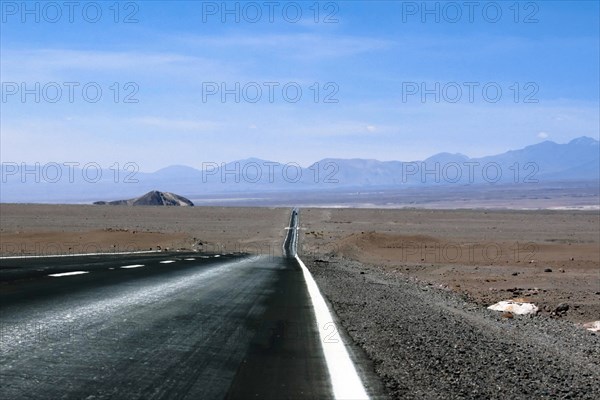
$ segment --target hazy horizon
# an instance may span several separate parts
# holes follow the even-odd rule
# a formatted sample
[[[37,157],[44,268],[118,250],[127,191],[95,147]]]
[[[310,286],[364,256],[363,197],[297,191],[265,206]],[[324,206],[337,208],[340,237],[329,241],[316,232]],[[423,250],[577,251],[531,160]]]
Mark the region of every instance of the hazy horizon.
[[[203,161],[224,162],[249,158],[290,161],[305,165],[324,158],[359,158],[385,160],[418,160],[441,152],[462,153],[476,158],[550,140],[563,144],[581,135],[599,139],[598,58],[598,2],[520,2],[516,8],[507,3],[481,3],[472,10],[459,3],[428,2],[429,11],[418,2],[322,2],[318,3],[277,2],[273,11],[260,2],[152,2],[99,3],[93,7],[57,10],[44,3],[3,2],[1,48],[2,109],[0,151],[2,162],[96,162],[107,168],[114,163],[136,162],[145,172],[176,164],[198,167]],[[30,14],[19,5],[28,3]]]

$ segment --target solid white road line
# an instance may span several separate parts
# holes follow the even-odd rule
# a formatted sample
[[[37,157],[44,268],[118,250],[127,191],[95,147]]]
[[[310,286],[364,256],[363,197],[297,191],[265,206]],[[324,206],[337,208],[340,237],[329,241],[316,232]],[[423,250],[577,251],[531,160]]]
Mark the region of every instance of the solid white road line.
[[[362,382],[348,353],[325,301],[313,277],[308,269],[296,253],[295,257],[302,269],[312,303],[316,318],[320,337],[332,385],[335,398],[347,400],[369,399]],[[333,327],[333,332],[329,329],[326,327]]]

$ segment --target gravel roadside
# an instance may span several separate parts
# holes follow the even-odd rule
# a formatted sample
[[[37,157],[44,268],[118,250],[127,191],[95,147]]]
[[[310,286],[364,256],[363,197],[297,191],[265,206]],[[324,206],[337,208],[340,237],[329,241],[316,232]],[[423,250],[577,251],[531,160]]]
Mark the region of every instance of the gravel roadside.
[[[454,293],[370,266],[350,260],[334,258],[304,260],[349,335],[369,356],[392,398],[413,399],[600,399],[600,336],[567,322],[538,316],[515,316],[509,319],[496,312],[490,311]]]

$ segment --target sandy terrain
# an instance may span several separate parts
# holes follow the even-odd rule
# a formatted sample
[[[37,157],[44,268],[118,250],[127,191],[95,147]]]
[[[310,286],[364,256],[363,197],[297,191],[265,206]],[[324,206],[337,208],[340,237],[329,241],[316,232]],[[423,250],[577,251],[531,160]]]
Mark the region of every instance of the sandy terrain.
[[[382,266],[390,272],[447,287],[453,291],[466,294],[480,304],[489,305],[502,300],[517,298],[533,302],[550,315],[560,303],[567,303],[570,309],[561,317],[576,322],[586,322],[600,319],[600,214],[596,211],[516,211],[466,210],[372,210],[346,209],[306,209],[301,212],[302,240],[301,250],[306,258],[325,259],[342,257],[371,265]]]
[[[600,215],[598,211],[502,211],[480,210],[432,210],[318,209],[301,209],[301,230],[299,251],[306,260],[345,258],[384,268],[389,272],[432,283],[469,296],[480,304],[489,305],[502,300],[518,298],[533,302],[550,315],[560,303],[569,303],[569,310],[561,317],[578,323],[600,319]],[[0,204],[0,251],[2,255],[33,255],[168,249],[189,249],[210,252],[246,252],[279,255],[289,217],[289,208],[159,207],[132,207],[71,205],[24,205]]]
[[[242,252],[276,254],[281,254],[281,243],[289,217],[289,209],[200,207],[141,207],[74,205],[28,205],[0,204],[0,253],[5,256],[26,254],[33,255],[84,253],[168,249],[195,249],[207,252]]]

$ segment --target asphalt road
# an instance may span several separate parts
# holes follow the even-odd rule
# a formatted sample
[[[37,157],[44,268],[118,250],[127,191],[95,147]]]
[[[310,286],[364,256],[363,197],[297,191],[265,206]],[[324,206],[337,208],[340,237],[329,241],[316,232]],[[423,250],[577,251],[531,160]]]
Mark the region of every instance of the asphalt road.
[[[323,349],[323,332],[319,332],[315,310],[302,268],[295,256],[297,213],[294,209],[284,244],[284,257],[232,254],[227,255],[175,254],[159,253],[147,254],[0,260],[0,399],[223,399],[293,399],[326,399],[340,397],[334,390],[330,372],[334,371]],[[377,397],[377,382],[362,369],[370,397]],[[360,363],[360,355],[352,354],[352,359]]]

